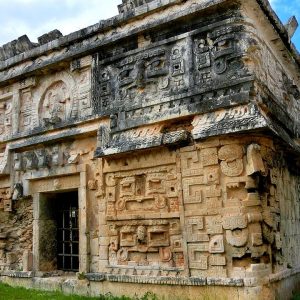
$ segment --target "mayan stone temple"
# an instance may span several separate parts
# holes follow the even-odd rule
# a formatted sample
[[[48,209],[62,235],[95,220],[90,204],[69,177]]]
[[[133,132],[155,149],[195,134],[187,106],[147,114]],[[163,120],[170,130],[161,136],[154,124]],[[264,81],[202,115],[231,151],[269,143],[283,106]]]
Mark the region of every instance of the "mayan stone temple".
[[[116,295],[140,296],[149,291],[168,300],[228,299],[232,300],[289,299],[300,284],[300,56],[290,40],[298,26],[294,17],[284,26],[266,0],[124,0],[119,6],[119,15],[66,36],[56,29],[43,35],[33,44],[26,35],[0,47],[0,283],[96,296],[110,292]]]

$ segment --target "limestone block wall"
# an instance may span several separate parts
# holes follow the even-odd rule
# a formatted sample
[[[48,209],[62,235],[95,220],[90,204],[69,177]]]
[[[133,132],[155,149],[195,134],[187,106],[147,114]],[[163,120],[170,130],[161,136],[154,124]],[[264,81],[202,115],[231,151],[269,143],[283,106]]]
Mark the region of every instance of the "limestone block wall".
[[[97,271],[93,265],[98,265],[98,260],[99,254],[98,247],[94,247],[95,241],[95,236],[98,241],[98,217],[97,188],[98,160],[93,158],[93,154],[96,148],[96,137],[83,137],[79,139],[56,143],[37,147],[33,149],[25,149],[21,152],[13,154],[14,160],[12,166],[15,180],[20,183],[23,187],[21,199],[28,199],[26,200],[14,199],[10,196],[11,207],[10,212],[2,213],[4,215],[1,232],[10,242],[11,250],[17,249],[19,251],[14,251],[18,262],[22,262],[23,251],[19,249],[27,250],[32,254],[33,247],[34,243],[32,234],[38,230],[43,234],[38,236],[39,244],[34,257],[40,256],[40,252],[51,252],[51,245],[50,240],[55,238],[55,232],[47,231],[46,227],[50,224],[47,220],[48,216],[53,215],[54,211],[45,211],[48,209],[55,209],[51,205],[47,208],[42,206],[42,202],[34,204],[34,196],[37,192],[56,193],[62,190],[67,190],[73,189],[74,184],[72,175],[78,174],[77,170],[82,168],[86,169],[86,182],[81,183],[83,187],[87,186],[85,199],[87,203],[84,208],[87,212],[83,213],[89,217],[86,225],[82,222],[79,227],[87,226],[89,228],[85,231],[88,238],[88,244],[82,254],[89,257],[89,262],[91,270]],[[51,271],[56,262],[50,263],[45,259],[46,263],[40,263],[40,269]],[[21,263],[18,265],[9,265],[8,270],[26,270]],[[23,202],[28,204],[29,208],[24,212]],[[46,217],[39,217],[39,214],[44,214]],[[34,227],[34,232],[33,229],[33,219],[35,220]],[[32,262],[29,271],[33,269]],[[33,205],[35,205],[35,212],[33,212]],[[14,239],[10,240],[10,234]],[[41,218],[45,218],[44,223]],[[31,226],[30,230],[26,227]],[[25,234],[24,239],[21,235]],[[22,243],[26,244],[25,248]],[[19,226],[22,230],[18,230]]]
[[[5,271],[12,270],[21,271],[30,269],[32,265],[32,258],[30,254],[32,251],[33,219],[33,214],[32,199],[25,200],[22,200],[10,207],[12,212],[3,211],[3,208],[0,208],[0,221],[1,219],[0,228],[0,270]]]
[[[88,271],[114,281],[159,283],[161,278],[189,284],[196,279],[204,284],[210,282],[250,286],[276,280],[287,270],[296,270],[299,266],[297,236],[299,232],[299,176],[288,159],[284,158],[278,145],[271,139],[256,135],[234,135],[217,137],[195,142],[192,146],[148,150],[110,159],[93,159],[93,151],[96,147],[96,137],[79,139],[71,143],[62,142],[43,149],[50,154],[52,147],[57,147],[57,156],[47,156],[52,169],[36,165],[35,169],[26,169],[30,164],[22,164],[23,169],[15,172],[27,180],[37,173],[40,178],[29,190],[34,193],[39,181],[48,190],[59,190],[61,185],[68,187],[68,176],[61,176],[62,168],[87,165],[87,203]],[[0,212],[1,219],[5,220],[0,226],[1,270],[27,270],[28,258],[24,258],[24,251],[32,252],[32,198],[12,203],[13,212]],[[19,156],[24,163],[28,156],[26,151]]]
[[[287,207],[286,195],[279,196],[277,158],[276,149],[271,140],[257,136],[249,137],[232,136],[209,139],[178,150],[155,150],[118,159],[103,161],[103,197],[101,207],[106,206],[100,213],[100,260],[99,271],[116,275],[167,276],[182,276],[224,278],[239,278],[244,279],[263,278],[286,268],[291,252],[283,251],[283,244],[291,240],[290,236],[296,228],[291,226],[282,206]]]

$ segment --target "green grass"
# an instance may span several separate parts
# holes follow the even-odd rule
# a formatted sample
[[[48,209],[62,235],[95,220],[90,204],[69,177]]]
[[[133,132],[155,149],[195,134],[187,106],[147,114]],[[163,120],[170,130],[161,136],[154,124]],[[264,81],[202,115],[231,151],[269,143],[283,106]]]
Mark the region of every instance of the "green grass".
[[[39,300],[43,299],[54,300],[156,300],[156,297],[150,293],[141,298],[134,298],[134,299],[123,296],[124,297],[115,297],[111,295],[103,295],[96,297],[89,297],[70,295],[65,295],[61,293],[57,292],[49,292],[38,290],[29,290],[24,288],[14,287],[9,286],[4,284],[0,284],[0,299],[11,300]]]
[[[300,293],[298,293],[294,295],[292,299],[293,300],[300,300]]]

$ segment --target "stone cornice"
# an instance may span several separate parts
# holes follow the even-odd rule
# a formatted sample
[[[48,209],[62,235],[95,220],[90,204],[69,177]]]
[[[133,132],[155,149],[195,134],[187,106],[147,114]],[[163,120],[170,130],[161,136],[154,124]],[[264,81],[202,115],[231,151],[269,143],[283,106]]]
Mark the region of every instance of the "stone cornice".
[[[158,10],[181,3],[183,0],[155,0],[145,5],[139,6],[132,10],[125,12],[106,20],[102,20],[98,23],[67,35],[40,46],[34,48],[12,57],[4,61],[0,61],[0,71],[13,67],[24,61],[36,58],[54,51],[59,50],[89,38],[96,34],[103,33],[123,25],[125,23],[130,23],[148,15],[154,13]],[[267,0],[250,0],[258,3],[282,40],[293,58],[298,65],[300,64],[300,55],[293,43],[290,41],[287,30],[271,7]],[[115,41],[123,37],[122,35],[116,35],[116,37],[106,40],[97,41],[94,43],[89,43],[89,46],[81,47],[75,51],[70,51],[65,55],[61,56],[50,64],[54,64],[64,60],[71,60],[76,57],[89,53],[102,46]],[[219,0],[209,1],[205,0],[200,3],[192,5],[188,10],[180,11],[165,20],[167,22],[204,9],[227,2],[229,0]],[[128,36],[147,29],[144,25],[136,28],[133,32],[123,33],[124,37]],[[160,21],[147,24],[148,28],[158,26],[163,23]],[[42,64],[31,70],[31,72],[47,66]],[[0,76],[0,83],[5,82],[8,78]]]

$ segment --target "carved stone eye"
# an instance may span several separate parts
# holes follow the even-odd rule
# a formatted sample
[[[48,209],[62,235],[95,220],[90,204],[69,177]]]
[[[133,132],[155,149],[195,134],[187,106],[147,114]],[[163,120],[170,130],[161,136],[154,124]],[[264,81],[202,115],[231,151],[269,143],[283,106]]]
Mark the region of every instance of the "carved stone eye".
[[[120,78],[121,80],[127,77],[129,77],[130,71],[129,70],[125,70],[120,73]]]
[[[101,78],[104,80],[108,80],[109,78],[109,76],[107,72],[105,72],[101,74]]]
[[[221,74],[225,72],[227,68],[227,65],[226,60],[222,59],[220,59],[216,61],[215,64],[214,69],[217,74]]]
[[[162,61],[158,59],[158,60],[153,61],[151,64],[151,68],[153,69],[157,69],[159,66],[160,68],[160,66],[162,63]]]
[[[180,68],[180,66],[181,65],[178,64],[174,65],[174,69],[177,70],[181,69]]]
[[[180,50],[176,49],[173,51],[173,55],[179,55],[179,51]]]
[[[220,50],[225,49],[230,47],[230,41],[228,40],[221,40],[223,41],[219,41],[217,44],[218,49]]]

